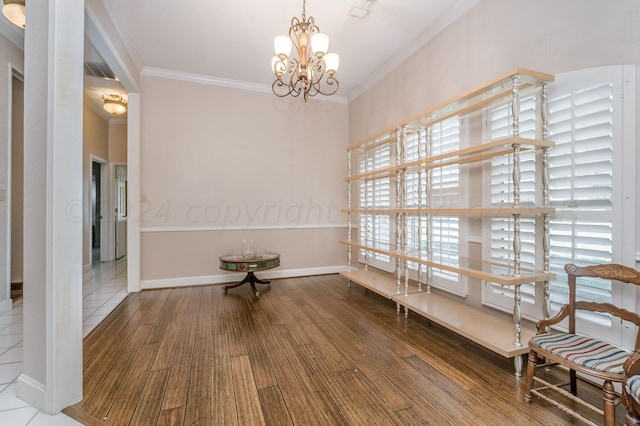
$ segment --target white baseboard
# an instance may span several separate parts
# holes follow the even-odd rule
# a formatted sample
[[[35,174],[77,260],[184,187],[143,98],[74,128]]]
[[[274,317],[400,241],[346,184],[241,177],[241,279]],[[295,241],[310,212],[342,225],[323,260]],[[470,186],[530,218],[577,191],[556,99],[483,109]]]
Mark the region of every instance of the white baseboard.
[[[2,301],[0,301],[0,315],[1,315],[8,312],[12,309],[12,300],[13,299],[9,298]]]
[[[92,270],[92,264],[90,263],[83,265],[82,271],[83,269],[83,274],[90,273]]]
[[[45,388],[43,384],[22,373],[19,376],[17,380],[17,396],[24,401],[41,411],[46,412],[45,407]]]
[[[230,283],[236,282],[241,280],[245,277],[246,273],[230,273],[228,274],[223,274],[204,276],[185,277],[151,280],[142,280],[141,285],[142,289],[154,289],[203,285]],[[333,266],[310,268],[306,268],[283,270],[269,270],[258,272],[260,279],[272,279],[296,277],[331,274],[338,273],[347,269],[346,265]]]

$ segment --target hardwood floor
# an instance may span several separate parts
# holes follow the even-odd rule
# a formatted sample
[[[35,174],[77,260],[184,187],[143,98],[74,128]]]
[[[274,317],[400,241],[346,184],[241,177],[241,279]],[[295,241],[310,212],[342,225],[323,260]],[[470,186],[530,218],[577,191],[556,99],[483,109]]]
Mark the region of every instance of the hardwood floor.
[[[339,275],[276,280],[269,288],[260,285],[261,299],[255,300],[247,285],[224,293],[221,286],[211,286],[147,291],[131,294],[84,339],[84,400],[63,411],[84,424],[139,425],[245,425],[254,424],[281,425],[421,425],[555,425],[574,424],[572,419],[542,401],[523,402],[523,381],[514,380],[512,360],[503,358],[410,312],[408,319],[396,314],[395,304],[354,284],[350,289]],[[622,425],[625,412],[618,406],[617,418]],[[596,400],[601,396],[589,391]]]

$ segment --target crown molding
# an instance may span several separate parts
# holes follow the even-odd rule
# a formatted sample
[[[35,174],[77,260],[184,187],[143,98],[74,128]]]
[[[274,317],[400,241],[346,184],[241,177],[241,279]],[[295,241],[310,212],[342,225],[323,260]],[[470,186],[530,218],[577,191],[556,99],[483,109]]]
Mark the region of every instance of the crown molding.
[[[263,84],[246,82],[204,75],[164,69],[151,67],[144,67],[141,72],[141,75],[177,80],[209,85],[218,86],[264,93],[272,93],[271,86]],[[314,98],[324,101],[348,104],[348,98],[340,96],[323,96],[321,95]]]
[[[481,0],[461,0],[455,5],[448,12],[439,19],[425,32],[414,41],[399,52],[397,56],[381,67],[368,79],[362,84],[354,89],[348,96],[348,102],[353,101],[398,66],[419,49],[425,45],[446,28],[476,5]]]

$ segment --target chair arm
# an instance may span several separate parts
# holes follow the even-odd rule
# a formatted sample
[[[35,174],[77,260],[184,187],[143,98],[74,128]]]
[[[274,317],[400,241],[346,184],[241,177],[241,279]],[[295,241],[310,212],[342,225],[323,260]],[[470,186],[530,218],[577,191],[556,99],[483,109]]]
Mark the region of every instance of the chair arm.
[[[623,368],[627,377],[630,377],[636,375],[640,375],[640,349],[636,349],[623,364]]]
[[[548,332],[548,328],[552,325],[554,325],[560,322],[564,319],[569,316],[569,306],[570,305],[566,304],[561,307],[559,311],[555,316],[551,318],[538,321],[536,325],[539,334]]]

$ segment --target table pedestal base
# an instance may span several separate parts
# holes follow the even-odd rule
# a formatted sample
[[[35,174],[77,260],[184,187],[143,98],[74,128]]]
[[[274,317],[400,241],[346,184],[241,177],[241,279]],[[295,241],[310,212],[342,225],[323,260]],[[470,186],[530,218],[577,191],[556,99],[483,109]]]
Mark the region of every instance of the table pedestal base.
[[[253,271],[249,271],[244,279],[236,284],[230,285],[224,287],[224,292],[226,293],[228,289],[238,287],[248,282],[250,285],[252,290],[256,297],[256,298],[260,298],[260,293],[256,290],[255,283],[264,284],[270,284],[271,280],[261,280],[255,276]]]

